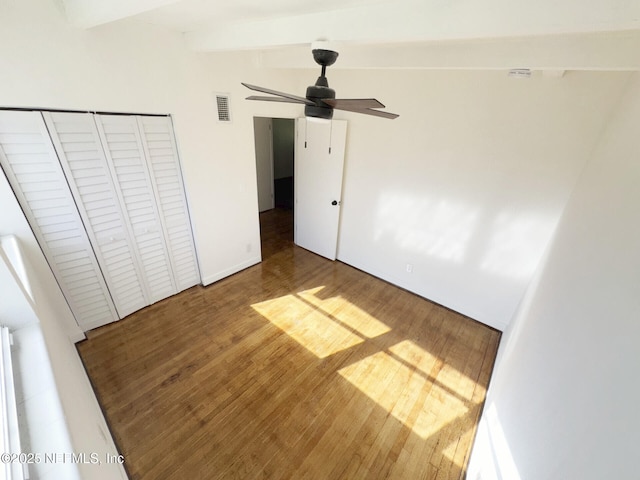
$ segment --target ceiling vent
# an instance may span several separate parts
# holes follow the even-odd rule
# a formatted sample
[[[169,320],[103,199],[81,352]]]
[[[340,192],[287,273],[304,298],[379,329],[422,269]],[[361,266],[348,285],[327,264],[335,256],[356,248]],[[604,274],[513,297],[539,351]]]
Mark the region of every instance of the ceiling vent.
[[[514,68],[516,69],[512,69],[508,72],[508,76],[512,78],[530,78],[532,73],[530,69],[526,68]]]
[[[216,99],[218,122],[231,122],[230,103],[229,94],[215,94]]]

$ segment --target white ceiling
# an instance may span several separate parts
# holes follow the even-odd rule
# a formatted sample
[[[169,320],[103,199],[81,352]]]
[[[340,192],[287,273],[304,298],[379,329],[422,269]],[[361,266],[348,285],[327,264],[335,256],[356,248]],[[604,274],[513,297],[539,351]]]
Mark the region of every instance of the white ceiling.
[[[238,0],[225,2],[212,0],[181,0],[135,16],[136,20],[167,27],[182,32],[191,32],[205,30],[219,25],[240,22],[265,20],[346,9],[352,7],[365,6],[377,3],[383,3],[383,1],[361,0],[326,0],[320,1],[298,0],[270,0],[266,1],[246,0]]]
[[[351,50],[351,64],[340,61],[335,67],[366,68],[480,68],[529,67],[554,69],[640,70],[640,0],[286,0],[87,0],[62,0],[68,21],[81,29],[124,20],[151,24],[182,32],[189,48],[203,52],[251,50],[265,51],[265,63],[272,67],[285,66],[287,57],[277,53],[297,48],[308,49],[311,42],[328,39],[339,51]]]

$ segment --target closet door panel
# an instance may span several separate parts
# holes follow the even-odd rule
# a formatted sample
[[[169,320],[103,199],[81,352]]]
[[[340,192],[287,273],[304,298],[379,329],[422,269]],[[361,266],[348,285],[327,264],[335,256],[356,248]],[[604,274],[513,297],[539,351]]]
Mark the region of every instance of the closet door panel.
[[[101,115],[95,117],[107,158],[117,181],[118,192],[124,212],[130,224],[151,303],[177,293],[174,277],[151,181],[138,129],[136,118],[132,116]]]
[[[184,188],[171,121],[170,117],[155,117],[139,116],[137,119],[143,146],[145,152],[162,221],[173,270],[178,290],[181,291],[199,283],[200,277]]]
[[[0,111],[0,162],[22,208],[80,327],[85,331],[117,320],[119,315],[111,298],[85,229],[40,113],[29,112]]]
[[[115,304],[121,317],[125,316],[147,305],[148,296],[145,290],[135,248],[132,242],[129,227],[122,212],[110,170],[104,154],[103,147],[92,115],[81,113],[47,113],[43,114],[56,150],[83,219]]]

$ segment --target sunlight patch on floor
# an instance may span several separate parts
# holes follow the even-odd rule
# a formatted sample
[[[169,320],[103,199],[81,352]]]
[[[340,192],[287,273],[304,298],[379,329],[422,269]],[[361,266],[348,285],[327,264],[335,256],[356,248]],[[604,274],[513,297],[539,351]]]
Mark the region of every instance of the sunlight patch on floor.
[[[312,289],[299,292],[298,296],[313,305],[321,309],[344,325],[356,331],[363,336],[369,338],[374,338],[391,330],[388,326],[371,315],[345,299],[339,295],[324,299],[319,297],[318,295],[324,287],[319,287]]]
[[[455,393],[466,400],[471,400],[474,390],[477,394],[479,389],[485,390],[473,380],[446,362],[442,363],[439,359],[410,340],[405,340],[389,348],[389,352],[403,361],[415,367],[429,377],[435,374],[430,371],[437,362],[441,362],[437,370],[437,381],[439,385]]]
[[[435,434],[449,423],[466,414],[476,383],[458,370],[409,340],[404,340],[339,370],[339,374],[423,439]],[[255,310],[316,356],[324,358],[362,343],[368,338],[379,336],[390,331],[388,326],[339,296],[322,298],[323,286],[251,305]],[[449,454],[455,455],[456,447],[451,445]]]
[[[287,295],[282,297],[276,298],[252,305],[255,310],[309,351],[320,358],[324,358],[363,342],[365,340],[333,320],[328,314],[306,302],[294,295]]]
[[[440,374],[436,381],[421,371],[429,368],[428,364],[436,359],[423,351],[426,355],[422,355],[417,365],[394,358],[395,353],[379,352],[341,369],[338,373],[419,436],[424,439],[437,432],[449,423],[468,412],[466,402],[458,398],[456,394],[439,385]],[[404,350],[400,343],[388,349],[396,352]],[[391,391],[395,395],[387,395]],[[414,354],[417,347],[413,346]]]

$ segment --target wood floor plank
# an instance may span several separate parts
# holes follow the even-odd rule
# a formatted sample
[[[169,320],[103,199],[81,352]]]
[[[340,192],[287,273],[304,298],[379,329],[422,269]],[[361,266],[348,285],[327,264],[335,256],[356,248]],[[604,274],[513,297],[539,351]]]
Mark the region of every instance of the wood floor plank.
[[[198,286],[143,309],[118,322],[90,332],[78,348],[131,479],[201,479],[462,479],[501,335],[497,331],[341,263],[329,261],[292,245],[292,213],[275,209],[261,214],[262,263],[207,287]]]

